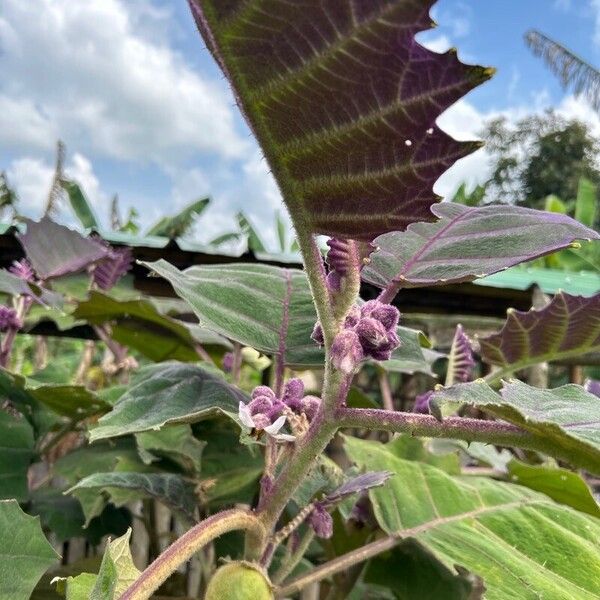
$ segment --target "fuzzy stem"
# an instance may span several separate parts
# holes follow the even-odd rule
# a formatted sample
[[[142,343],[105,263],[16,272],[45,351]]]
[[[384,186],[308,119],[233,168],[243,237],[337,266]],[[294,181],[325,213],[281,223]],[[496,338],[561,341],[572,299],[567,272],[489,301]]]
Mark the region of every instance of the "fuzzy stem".
[[[393,281],[384,289],[383,289],[377,299],[382,303],[391,304],[395,297],[401,289],[401,283]]]
[[[449,417],[439,421],[431,415],[374,409],[361,409],[339,408],[336,413],[335,417],[340,428],[360,428],[410,434],[414,436],[457,439],[473,442],[479,442],[501,446],[521,448],[539,452],[572,462],[594,473],[598,472],[599,468],[597,462],[581,453],[576,453],[559,447],[548,438],[528,431],[516,425],[496,421],[459,417]]]
[[[341,556],[318,567],[307,573],[303,574],[276,590],[277,598],[284,598],[293,595],[312,583],[322,580],[335,574],[348,569],[375,556],[392,548],[403,540],[399,537],[391,536],[377,540]]]
[[[382,368],[378,368],[378,377],[380,389],[381,394],[384,408],[389,411],[395,411],[392,391],[390,383],[389,378],[386,371]]]
[[[254,514],[248,511],[239,509],[232,509],[215,514],[195,526],[178,539],[160,555],[156,559],[121,596],[119,600],[147,600],[158,587],[181,565],[212,540],[225,533],[236,530],[244,530],[262,534],[262,526]]]
[[[294,569],[304,556],[315,536],[314,530],[311,528],[307,528],[307,530],[299,542],[297,546],[282,562],[278,570],[274,574],[271,579],[276,584],[280,584]]]

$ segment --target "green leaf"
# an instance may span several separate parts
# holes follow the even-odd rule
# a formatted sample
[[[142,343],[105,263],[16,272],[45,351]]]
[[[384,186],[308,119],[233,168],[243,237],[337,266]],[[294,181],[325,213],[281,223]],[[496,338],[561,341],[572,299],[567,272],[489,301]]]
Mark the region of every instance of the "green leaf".
[[[206,444],[196,439],[193,434],[189,424],[167,426],[158,431],[150,431],[136,434],[138,449],[144,462],[150,463],[160,457],[166,457],[171,459],[181,466],[186,471],[200,473],[202,452]]]
[[[469,600],[472,586],[466,577],[458,575],[437,560],[434,555],[414,540],[408,540],[391,551],[371,560],[366,571],[364,579],[369,583],[381,585],[393,589],[394,597],[398,600]]]
[[[580,222],[589,227],[594,227],[596,219],[597,203],[596,191],[597,191],[595,184],[583,177],[579,180],[575,211],[575,219]]]
[[[169,360],[193,362],[200,360],[194,347],[199,341],[187,325],[161,313],[151,300],[145,299],[119,301],[104,293],[93,291],[87,300],[79,303],[73,314],[75,318],[84,320],[94,324],[100,324],[111,321],[112,327],[112,336],[114,340],[126,346],[137,350],[151,360],[158,362]],[[216,336],[210,341],[214,344],[219,343]],[[227,342],[223,340],[225,347]]]
[[[202,214],[210,202],[209,198],[202,198],[191,203],[174,216],[163,217],[146,232],[146,236],[159,236],[174,239],[183,236],[190,228],[193,224],[196,218]]]
[[[567,207],[565,203],[561,199],[555,195],[552,194],[546,197],[545,202],[544,210],[547,212],[551,212],[559,214],[567,214]]]
[[[316,320],[316,314],[306,276],[302,271],[265,265],[234,264],[209,266],[196,266],[180,271],[165,261],[161,260],[156,262],[143,264],[169,281],[178,295],[189,303],[203,325],[224,336],[265,353],[282,355],[285,364],[303,366],[323,364],[323,353],[309,337]]]
[[[27,232],[18,236],[27,258],[37,275],[43,280],[81,271],[91,264],[107,256],[110,250],[99,241],[83,237],[75,231],[54,222],[49,217],[44,217],[39,223],[26,218]]]
[[[279,211],[276,211],[276,226],[280,252],[283,253],[287,252],[286,226],[283,220]]]
[[[504,383],[500,395],[481,379],[473,382],[436,390],[429,403],[441,406],[446,403],[462,403],[475,406],[495,416],[502,418],[546,439],[548,444],[548,453],[569,461],[592,472],[600,473],[600,404],[596,396],[587,392],[580,386],[572,384],[549,390],[535,388],[517,380]]]
[[[89,600],[97,579],[97,575],[89,573],[82,573],[76,576],[72,576],[65,578],[56,578],[52,581],[57,585],[57,591],[66,597],[66,600]]]
[[[31,295],[34,299],[45,307],[58,309],[62,307],[64,299],[61,294],[49,291],[36,284],[28,282],[14,275],[6,269],[0,269],[0,292],[14,296],[23,295]]]
[[[107,411],[111,406],[102,400],[93,392],[83,386],[77,385],[42,383],[0,369],[0,387],[6,389],[13,388],[13,392],[8,393],[9,397],[20,392],[25,394],[29,399],[29,403],[37,401],[50,409],[57,414],[75,420],[81,420],[93,415]]]
[[[541,362],[564,359],[600,350],[600,294],[587,298],[579,296],[572,296],[559,291],[543,309],[524,312],[509,309],[506,323],[499,332],[479,339],[481,356],[484,361],[502,368],[494,374],[495,381],[507,374]]]
[[[239,226],[243,234],[247,236],[248,244],[248,249],[253,252],[266,252],[266,246],[258,233],[247,216],[243,212],[239,212],[236,216]]]
[[[440,353],[433,353],[428,357],[421,346],[424,339],[423,332],[400,326],[396,329],[401,342],[399,349],[394,350],[389,360],[377,362],[383,369],[389,372],[395,372],[412,374],[418,372],[433,376],[432,365],[436,360],[444,355]]]
[[[137,382],[125,393],[110,412],[99,419],[98,424],[90,429],[90,441],[133,433],[159,429],[167,424],[182,423],[192,423],[219,414],[233,413],[237,415],[239,402],[248,400],[247,396],[235,387],[227,383],[221,375],[193,365],[173,362],[167,362],[142,368],[136,378]]]
[[[0,600],[28,600],[36,584],[44,572],[57,561],[59,557],[43,535],[38,518],[29,516],[24,513],[16,500],[1,500],[0,505]]]
[[[600,239],[597,233],[566,216],[513,206],[499,205],[471,208],[451,203],[443,203],[432,207],[432,211],[439,219],[434,223],[415,223],[403,232],[392,232],[379,237],[373,243],[380,249],[371,255],[371,261],[362,272],[362,278],[373,285],[384,288],[393,283],[403,288],[418,287],[470,281],[569,246],[577,239]]]
[[[28,489],[27,472],[34,455],[34,442],[33,431],[30,425],[25,419],[14,416],[0,408],[0,499],[8,499],[13,498],[19,501],[25,501],[28,497]]]
[[[419,461],[436,467],[451,475],[456,475],[460,474],[460,462],[457,452],[452,450],[442,453],[434,453],[429,451],[426,447],[422,439],[413,437],[409,435],[399,435],[385,447],[398,458],[408,460]]]
[[[528,600],[536,598],[563,600],[589,600],[600,597],[600,552],[596,543],[600,537],[600,521],[554,502],[546,496],[522,487],[477,477],[452,477],[432,466],[398,458],[382,444],[346,437],[346,449],[352,460],[364,470],[389,470],[396,474],[383,487],[371,489],[369,493],[378,523],[388,534],[401,537],[413,536],[451,571],[457,564],[483,578],[486,590],[485,598],[491,600]]]
[[[192,522],[196,520],[194,510],[198,503],[194,490],[194,485],[177,475],[160,473],[143,473],[118,471],[110,473],[97,473],[87,476],[66,492],[77,496],[80,490],[94,489],[98,492],[103,491],[111,495],[111,490],[132,490],[139,493],[144,497],[149,497],[160,501],[173,510]],[[121,502],[113,498],[115,505],[120,506]],[[125,495],[125,502],[129,502],[129,495]],[[90,515],[86,515],[89,519]]]
[[[77,182],[71,180],[61,179],[60,184],[66,192],[73,211],[79,220],[84,229],[99,229],[99,224],[92,208],[81,188]]]
[[[237,100],[261,145],[293,218],[314,232],[341,237],[372,240],[378,233],[406,228],[407,223],[430,218],[428,209],[437,199],[432,190],[433,184],[454,161],[477,148],[477,143],[457,143],[435,126],[437,116],[466,93],[491,76],[492,70],[461,64],[455,52],[437,54],[416,43],[414,36],[432,25],[428,10],[434,2],[377,1],[361,3],[310,0],[304,3],[271,1],[257,3],[238,0],[193,0],[190,4],[204,41],[235,90]]]
[[[511,480],[518,484],[543,493],[559,503],[564,504],[582,512],[588,513],[595,517],[600,518],[600,508],[593,496],[589,487],[580,475],[566,469],[541,465],[530,465],[517,460],[512,460],[508,465],[508,473]]]

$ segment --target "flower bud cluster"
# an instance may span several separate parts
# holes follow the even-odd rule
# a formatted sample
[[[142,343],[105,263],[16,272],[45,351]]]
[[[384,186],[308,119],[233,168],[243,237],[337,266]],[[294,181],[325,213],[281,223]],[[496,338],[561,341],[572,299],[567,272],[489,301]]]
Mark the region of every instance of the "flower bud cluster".
[[[283,441],[293,441],[295,436],[279,433],[288,418],[292,424],[298,418],[309,424],[315,417],[320,409],[321,399],[315,396],[304,395],[304,384],[299,378],[292,378],[285,384],[282,396],[278,398],[273,390],[267,386],[257,386],[251,394],[251,400],[247,405],[240,401],[239,408],[239,416],[242,423],[247,427],[265,432],[276,439]]]
[[[324,505],[316,501],[314,507],[307,519],[308,523],[318,537],[325,539],[331,538],[333,534],[333,520],[331,515],[327,510]]]
[[[334,294],[340,291],[342,286],[342,279],[347,276],[348,272],[353,269],[362,270],[363,266],[368,262],[368,256],[374,251],[374,246],[369,243],[357,242],[352,240],[335,238],[331,238],[326,242],[329,248],[326,260],[329,267],[329,271],[327,275],[326,281],[328,289]]]
[[[400,316],[398,309],[389,304],[382,303],[377,300],[367,301],[362,307],[353,306],[346,317],[343,328],[334,340],[331,349],[332,362],[337,369],[347,374],[352,373],[360,361],[366,358],[372,358],[376,360],[388,360],[393,350],[401,344],[396,332]],[[311,336],[313,340],[322,345],[323,341],[323,333],[321,325],[317,323]]]
[[[0,305],[0,332],[5,332],[9,330],[17,330],[22,327],[22,323],[17,314],[15,309],[4,305]]]

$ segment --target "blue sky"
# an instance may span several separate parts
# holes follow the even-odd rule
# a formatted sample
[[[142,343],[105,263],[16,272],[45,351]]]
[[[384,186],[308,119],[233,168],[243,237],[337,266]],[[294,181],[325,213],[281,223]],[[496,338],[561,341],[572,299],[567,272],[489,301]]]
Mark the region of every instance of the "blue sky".
[[[6,170],[20,197],[23,213],[40,216],[52,174],[54,145],[59,137],[68,144],[67,172],[81,182],[101,220],[107,223],[110,198],[118,192],[122,208],[137,207],[145,225],[198,197],[209,194],[214,200],[208,214],[199,221],[193,236],[203,242],[233,227],[233,216],[240,208],[248,212],[268,240],[273,241],[273,214],[281,207],[278,192],[258,149],[237,112],[225,82],[205,50],[183,0],[1,0],[0,11],[0,169]],[[449,133],[464,139],[474,138],[487,118],[503,115],[512,120],[553,105],[563,114],[583,119],[600,132],[600,120],[585,102],[563,92],[554,78],[523,45],[523,33],[532,26],[558,39],[595,64],[600,65],[600,0],[440,0],[433,10],[439,27],[420,36],[420,40],[439,52],[456,45],[463,60],[497,67],[497,76],[446,112],[438,121]],[[484,180],[489,172],[489,156],[482,151],[458,163],[435,186],[440,194],[450,194],[463,179],[472,183]],[[72,219],[65,209],[59,217],[68,224]]]

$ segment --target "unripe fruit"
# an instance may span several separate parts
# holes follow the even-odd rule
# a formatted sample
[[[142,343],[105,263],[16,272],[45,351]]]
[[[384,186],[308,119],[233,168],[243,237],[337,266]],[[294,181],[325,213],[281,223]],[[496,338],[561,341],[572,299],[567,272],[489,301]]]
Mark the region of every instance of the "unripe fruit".
[[[273,595],[271,587],[267,579],[260,571],[246,563],[233,562],[220,567],[214,574],[209,583],[204,600],[273,600]]]

